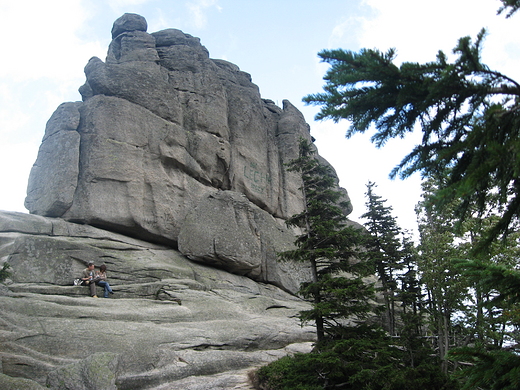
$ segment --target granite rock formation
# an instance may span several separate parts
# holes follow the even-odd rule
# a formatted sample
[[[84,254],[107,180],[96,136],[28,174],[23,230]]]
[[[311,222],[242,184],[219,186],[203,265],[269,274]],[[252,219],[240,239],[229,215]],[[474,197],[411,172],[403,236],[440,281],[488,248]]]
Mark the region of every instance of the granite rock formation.
[[[206,215],[203,225],[205,231],[222,231],[222,221],[235,213],[238,232],[251,228],[250,208],[256,207],[265,213],[264,220],[269,219],[270,228],[285,236],[284,242],[293,240],[293,232],[284,231],[284,219],[302,210],[299,175],[286,171],[284,164],[297,157],[299,138],[310,139],[309,126],[300,112],[287,100],[281,109],[271,101],[261,98],[258,87],[251,82],[251,76],[229,62],[211,59],[206,48],[200,44],[200,40],[175,29],[169,29],[150,34],[146,33],[146,20],[139,15],[126,14],[114,23],[109,51],[105,63],[94,56],[85,67],[86,82],[80,89],[84,101],[61,104],[49,120],[39,153],[30,175],[26,207],[31,213],[95,226],[153,242],[176,246],[187,228],[192,232],[194,225],[183,226],[191,210],[202,208],[208,197],[219,197],[218,192],[228,191],[243,195],[250,206],[231,209],[239,203],[231,202],[225,216],[215,213]],[[251,244],[261,248],[253,252],[246,248],[247,260],[240,247],[227,247],[225,259],[233,259],[230,263],[218,262],[226,269],[249,275],[257,280],[272,282],[283,278],[277,270],[263,268],[272,256],[261,249],[274,247],[268,236],[260,234]],[[215,264],[215,252],[210,247],[208,253],[197,252],[195,259]]]
[[[296,314],[310,306],[295,295],[301,282],[309,279],[309,269],[303,264],[276,261],[276,253],[292,247],[296,233],[285,228],[284,220],[303,209],[299,175],[287,171],[284,164],[297,157],[299,138],[310,139],[309,126],[299,111],[286,100],[282,108],[261,97],[250,76],[229,62],[212,59],[200,40],[173,28],[148,34],[146,19],[136,14],[125,14],[114,23],[111,42],[105,62],[93,57],[85,67],[86,82],[80,89],[83,101],[60,104],[48,122],[38,155],[30,175],[26,205],[32,215],[0,211],[0,265],[10,263],[12,274],[5,284],[0,283],[0,389],[189,389],[250,389],[247,377],[249,370],[290,353],[309,350],[315,337],[312,327],[301,327]],[[106,264],[115,293],[113,300],[88,298],[88,288],[71,285],[87,263]]]
[[[252,369],[290,353],[308,351],[314,338],[312,327],[300,327],[297,312],[309,308],[307,303],[271,284],[259,283],[248,278],[191,261],[174,249],[88,226],[57,219],[19,213],[0,212],[0,259],[9,261],[12,275],[5,285],[0,283],[0,388],[4,390],[38,389],[47,386],[53,389],[84,390],[133,389],[216,389],[249,388],[247,375]],[[109,280],[115,292],[111,299],[88,297],[88,287],[71,285],[89,261],[107,264]]]

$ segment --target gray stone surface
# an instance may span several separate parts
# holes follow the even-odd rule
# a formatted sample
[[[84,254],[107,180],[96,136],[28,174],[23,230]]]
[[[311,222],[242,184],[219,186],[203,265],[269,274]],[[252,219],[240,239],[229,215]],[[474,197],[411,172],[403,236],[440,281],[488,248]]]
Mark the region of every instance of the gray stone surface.
[[[70,389],[79,390],[117,390],[116,381],[118,375],[119,355],[111,352],[95,353],[77,362],[62,366],[50,372],[47,378],[46,385],[52,389],[61,390],[66,390]]]
[[[38,155],[37,160],[31,171],[25,207],[34,213],[53,217],[62,215],[72,204],[75,190],[76,190],[79,171],[79,158],[80,136],[77,131],[80,119],[79,107],[82,103],[64,103],[59,106],[47,123],[45,134]]]
[[[297,292],[301,283],[310,280],[310,269],[303,264],[290,262],[281,262],[277,260],[277,253],[283,251],[292,249],[295,238],[293,232],[286,229],[283,223],[247,200],[245,196],[232,191],[220,191],[209,195],[200,201],[196,208],[190,211],[182,225],[179,237],[179,250],[189,258],[240,275],[245,275],[255,280],[272,283],[292,292]]]
[[[94,56],[85,67],[86,83],[79,89],[84,101],[61,104],[48,122],[43,140],[29,179],[26,206],[31,214],[0,212],[0,266],[7,261],[11,266],[12,276],[0,288],[0,386],[48,386],[53,389],[250,389],[249,371],[289,353],[309,351],[314,340],[314,328],[300,326],[297,313],[310,307],[294,295],[309,273],[307,265],[277,261],[275,253],[292,247],[295,233],[285,228],[284,220],[303,209],[300,175],[287,171],[285,164],[297,157],[300,138],[311,140],[309,127],[300,111],[285,99],[281,108],[261,96],[250,75],[230,62],[211,58],[199,39],[174,28],[148,34],[146,20],[137,14],[125,14],[115,22],[105,62]],[[87,287],[71,285],[88,263],[105,264],[115,295],[108,299],[89,298]]]
[[[102,389],[115,384],[118,389],[183,388],[249,388],[247,372],[263,364],[299,350],[308,351],[314,338],[313,327],[301,327],[297,317],[298,311],[308,308],[307,303],[276,287],[189,260],[176,250],[85,225],[71,223],[63,220],[17,213],[0,212],[0,267],[5,261],[11,265],[12,275],[0,292],[0,351],[1,371],[9,378],[22,377],[54,389]],[[108,277],[115,293],[110,299],[88,297],[88,287],[72,286],[72,281],[90,261],[108,266]],[[96,373],[101,373],[104,382],[100,383]],[[101,288],[97,287],[98,296],[102,296]]]
[[[136,14],[126,13],[116,20],[113,25],[112,31],[111,31],[113,39],[125,32],[140,31],[147,32],[147,23],[144,17]]]
[[[146,21],[140,15],[126,14],[114,23],[113,36],[105,62],[94,56],[85,67],[86,83],[80,89],[84,101],[60,105],[49,121],[39,154],[30,175],[26,205],[30,213],[89,224],[150,241],[176,246],[185,216],[210,194],[220,191],[232,191],[245,195],[248,201],[275,217],[283,220],[303,209],[299,175],[286,171],[284,164],[297,157],[299,138],[310,139],[309,126],[300,112],[287,100],[281,109],[271,101],[262,98],[250,75],[227,61],[211,59],[208,51],[197,38],[176,29],[168,29],[150,34],[146,32]]]
[[[3,390],[44,390],[48,387],[43,386],[36,382],[29,379],[21,378],[14,378],[4,374],[0,374],[0,388]]]

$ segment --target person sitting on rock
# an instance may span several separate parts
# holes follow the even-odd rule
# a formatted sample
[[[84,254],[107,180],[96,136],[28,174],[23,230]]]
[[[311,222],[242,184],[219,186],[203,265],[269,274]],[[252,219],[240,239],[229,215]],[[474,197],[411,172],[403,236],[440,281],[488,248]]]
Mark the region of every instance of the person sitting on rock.
[[[97,298],[96,291],[96,285],[94,281],[95,276],[95,272],[94,270],[95,266],[93,262],[89,262],[87,268],[83,270],[81,279],[83,280],[83,281],[82,285],[88,285],[90,289],[90,296],[96,298]]]
[[[96,285],[97,285],[104,288],[104,298],[108,298],[110,293],[111,294],[115,294],[114,293],[109,283],[107,282],[106,269],[107,268],[105,264],[100,265],[100,269],[96,274],[96,276],[94,280]]]

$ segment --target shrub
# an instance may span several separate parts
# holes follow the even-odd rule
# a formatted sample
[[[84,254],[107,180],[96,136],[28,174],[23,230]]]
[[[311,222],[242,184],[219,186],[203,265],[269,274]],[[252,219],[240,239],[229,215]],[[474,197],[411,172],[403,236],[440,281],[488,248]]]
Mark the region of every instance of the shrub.
[[[4,281],[11,276],[11,273],[7,270],[11,267],[10,266],[8,263],[4,263],[4,264],[1,270],[0,271],[0,282],[2,282]]]
[[[370,337],[364,337],[345,339],[330,342],[314,352],[285,357],[259,369],[256,376],[258,389],[265,390],[321,390],[325,389],[364,390],[455,390],[459,388],[458,383],[441,372],[439,362],[432,358],[423,360],[414,367],[406,366],[404,357],[405,351],[400,347],[390,344],[390,339],[380,332],[373,331]]]

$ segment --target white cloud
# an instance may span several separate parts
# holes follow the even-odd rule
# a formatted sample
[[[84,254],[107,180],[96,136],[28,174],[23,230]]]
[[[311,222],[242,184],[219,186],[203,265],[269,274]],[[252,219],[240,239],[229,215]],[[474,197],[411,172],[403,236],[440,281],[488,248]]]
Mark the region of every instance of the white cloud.
[[[14,2],[4,2],[0,7],[0,11],[2,15],[2,24],[0,24],[0,35],[12,38],[3,40],[2,45],[3,60],[0,69],[0,77],[11,81],[32,80],[43,77],[63,80],[77,74],[93,53],[99,53],[102,44],[95,42],[84,42],[79,39],[77,34],[88,20],[89,14],[80,0],[65,0],[27,1],[22,0]]]
[[[3,168],[0,176],[2,185],[2,191],[7,194],[2,197],[1,209],[11,211],[27,212],[24,206],[24,202],[26,194],[27,182],[32,164],[32,160],[37,155],[38,145],[27,143],[9,144],[7,145],[2,143],[0,146],[0,166]]]
[[[23,204],[30,169],[36,157],[39,144],[45,129],[45,123],[57,106],[64,101],[81,99],[77,89],[85,80],[83,69],[89,58],[94,55],[106,55],[106,42],[102,44],[91,39],[88,43],[79,38],[79,34],[83,31],[91,15],[83,6],[84,2],[80,0],[19,0],[0,2],[0,12],[2,19],[0,26],[0,35],[4,37],[2,44],[2,60],[0,67],[0,179],[4,189],[1,199],[3,209],[18,211],[25,211]]]
[[[499,3],[487,0],[439,0],[433,3],[415,0],[365,0],[365,4],[372,7],[376,16],[365,20],[361,30],[357,32],[360,47],[375,48],[384,51],[393,47],[397,49],[399,61],[413,61],[422,62],[434,60],[438,50],[442,50],[449,54],[459,38],[465,36],[475,37],[482,27],[488,27],[491,34],[499,34],[505,28],[515,28],[517,23],[513,20],[507,20],[502,16],[495,16]],[[336,34],[340,33],[341,28],[345,29],[349,26],[344,24],[337,27]],[[519,34],[514,34],[515,39]]]
[[[4,140],[5,137],[12,133],[15,133],[24,127],[27,122],[27,118],[18,100],[11,94],[11,90],[6,85],[0,84],[0,102],[4,103],[0,106],[0,140]]]
[[[385,205],[393,207],[393,215],[397,217],[399,225],[404,229],[413,230],[416,234],[416,217],[414,208],[420,197],[421,192],[420,183],[420,176],[416,174],[405,180],[397,179],[389,181],[388,176],[390,172],[413,147],[416,143],[420,142],[420,133],[411,134],[405,139],[390,140],[384,148],[378,149],[369,141],[371,134],[358,134],[347,140],[344,135],[349,124],[346,120],[336,124],[331,121],[315,122],[312,126],[312,134],[316,137],[320,155],[325,156],[335,169],[340,179],[340,185],[347,189],[354,209],[349,218],[362,223],[360,217],[365,211],[365,200],[366,184],[370,181],[375,182],[378,186],[375,192],[388,201]]]
[[[187,2],[187,6],[193,18],[194,23],[196,28],[204,28],[207,24],[207,19],[206,12],[214,6],[219,12],[223,9],[218,5],[218,0],[196,0],[188,3]]]

